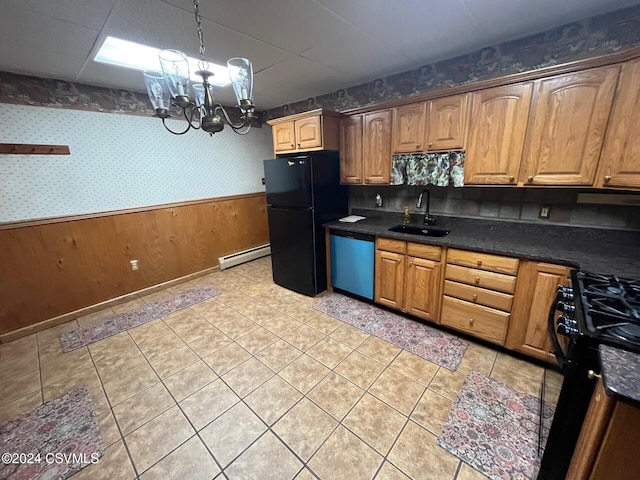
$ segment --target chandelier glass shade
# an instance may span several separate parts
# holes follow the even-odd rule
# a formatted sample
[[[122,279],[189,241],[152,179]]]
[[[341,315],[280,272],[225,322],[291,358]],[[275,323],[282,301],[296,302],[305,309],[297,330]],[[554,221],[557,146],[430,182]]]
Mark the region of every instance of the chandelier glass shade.
[[[205,49],[203,40],[198,0],[194,0],[194,10],[200,47],[201,59],[198,63],[198,70],[194,73],[202,78],[202,82],[191,85],[188,59],[182,51],[169,49],[160,51],[158,55],[161,71],[144,71],[144,79],[148,95],[155,112],[154,116],[161,118],[166,129],[173,134],[182,135],[192,129],[201,129],[211,134],[221,131],[228,124],[236,134],[247,134],[255,117],[253,98],[253,70],[251,62],[245,58],[230,58],[227,63],[228,72],[241,114],[239,122],[233,122],[224,106],[214,101],[213,88],[208,79],[214,75],[208,70],[209,65],[204,56]],[[179,108],[188,124],[185,130],[177,132],[169,129],[165,121],[170,115],[169,110],[172,105]],[[193,100],[189,94],[193,89]]]

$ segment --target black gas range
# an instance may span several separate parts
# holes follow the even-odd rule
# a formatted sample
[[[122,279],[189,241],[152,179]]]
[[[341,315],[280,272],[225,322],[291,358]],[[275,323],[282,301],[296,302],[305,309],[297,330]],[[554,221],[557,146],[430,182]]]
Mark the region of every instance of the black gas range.
[[[554,349],[554,353],[563,372],[564,378],[557,405],[542,459],[538,479],[564,479],[590,402],[596,380],[599,376],[600,368],[598,345],[603,344],[640,353],[640,280],[621,278],[614,275],[604,275],[587,272],[571,271],[571,287],[560,286],[549,313],[548,330]]]

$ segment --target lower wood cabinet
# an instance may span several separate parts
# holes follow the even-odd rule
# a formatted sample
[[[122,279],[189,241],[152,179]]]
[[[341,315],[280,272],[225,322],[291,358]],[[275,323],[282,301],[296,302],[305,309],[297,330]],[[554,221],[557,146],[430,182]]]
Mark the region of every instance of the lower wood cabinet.
[[[440,262],[433,261],[415,257],[407,256],[406,260],[405,291],[404,300],[405,298],[404,310],[408,313],[421,318],[435,321],[437,317],[436,314],[438,296],[440,287]]]
[[[510,313],[476,304],[444,295],[442,303],[441,324],[457,329],[494,343],[503,344],[507,330]]]
[[[388,251],[376,250],[375,273],[375,283],[374,296],[376,302],[389,307],[397,309],[401,309],[403,304],[404,276],[404,267],[405,255]]]
[[[569,279],[570,267],[532,261],[525,261],[521,268],[514,298],[513,316],[507,339],[506,346],[511,349],[539,359],[555,363],[555,358],[552,352],[552,347],[547,327],[549,310],[556,295],[558,285],[568,285]]]

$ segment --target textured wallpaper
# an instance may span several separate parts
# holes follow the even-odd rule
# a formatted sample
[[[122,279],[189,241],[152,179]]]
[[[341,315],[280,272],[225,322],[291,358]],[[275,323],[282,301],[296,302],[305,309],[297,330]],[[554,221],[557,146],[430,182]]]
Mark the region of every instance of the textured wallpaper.
[[[261,181],[263,174],[262,160],[273,157],[270,127],[253,129],[247,136],[236,135],[228,128],[212,137],[201,131],[193,131],[179,137],[165,131],[158,119],[140,116],[120,115],[77,110],[5,104],[0,104],[0,143],[64,144],[70,147],[71,155],[0,155],[0,223],[40,218],[100,212],[190,200],[264,191]],[[184,122],[174,122],[174,129],[184,128]]]

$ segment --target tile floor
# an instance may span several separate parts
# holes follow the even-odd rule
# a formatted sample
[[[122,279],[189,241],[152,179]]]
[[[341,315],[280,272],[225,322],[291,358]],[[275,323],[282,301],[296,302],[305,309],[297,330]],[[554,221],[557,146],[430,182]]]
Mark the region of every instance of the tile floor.
[[[80,385],[89,385],[107,450],[101,460],[77,473],[73,479],[275,479],[449,479],[468,480],[486,478],[437,445],[437,437],[469,369],[477,370],[527,392],[537,394],[544,369],[472,342],[457,372],[451,372],[313,309],[313,300],[279,287],[271,281],[270,258],[265,258],[158,292],[0,346],[0,423]],[[59,341],[60,333],[96,319],[172,295],[195,284],[211,284],[223,292],[220,296],[83,348],[62,354]],[[557,385],[562,378],[553,373]]]

